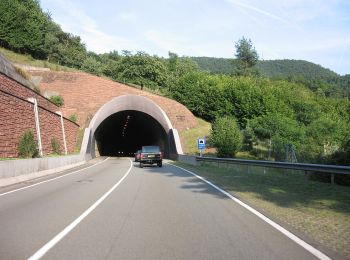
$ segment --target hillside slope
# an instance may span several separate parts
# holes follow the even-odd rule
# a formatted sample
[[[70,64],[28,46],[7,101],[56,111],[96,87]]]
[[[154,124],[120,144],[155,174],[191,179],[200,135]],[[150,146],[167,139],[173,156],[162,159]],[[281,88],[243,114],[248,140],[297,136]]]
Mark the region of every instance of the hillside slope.
[[[193,128],[196,124],[196,120],[192,113],[183,105],[173,100],[144,91],[100,77],[85,73],[79,72],[63,72],[41,71],[28,71],[31,75],[41,78],[40,87],[44,92],[54,94],[60,94],[64,99],[64,105],[62,109],[64,116],[68,117],[73,114],[77,115],[79,124],[83,127],[87,126],[93,116],[100,107],[113,98],[123,95],[130,94],[143,96],[152,100],[162,108],[168,116],[174,126],[179,132],[188,128]]]

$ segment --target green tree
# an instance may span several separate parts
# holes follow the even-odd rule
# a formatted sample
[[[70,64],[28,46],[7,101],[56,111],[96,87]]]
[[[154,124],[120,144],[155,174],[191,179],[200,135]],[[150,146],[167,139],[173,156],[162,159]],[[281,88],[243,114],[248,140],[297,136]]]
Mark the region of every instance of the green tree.
[[[35,57],[40,58],[45,57],[45,53],[43,52],[45,28],[46,28],[48,21],[48,15],[42,12],[38,0],[28,0],[24,1],[14,0],[2,0],[0,3],[0,44],[3,46],[22,53],[28,53]]]
[[[282,114],[278,113],[269,113],[267,114],[253,119],[249,121],[249,126],[253,131],[256,136],[261,140],[267,140],[268,142],[269,155],[274,157],[277,160],[283,160],[285,157],[285,149],[286,145],[293,145],[297,151],[301,150],[301,147],[305,139],[305,130],[297,121]]]
[[[232,108],[231,114],[237,118],[238,122],[241,127],[245,128],[248,120],[262,115],[266,114],[268,105],[265,98],[269,96],[264,92],[264,82],[255,80],[249,77],[239,77],[237,78],[228,78],[224,84],[224,90],[225,96],[232,105],[233,109]]]
[[[217,148],[217,153],[218,157],[231,157],[235,155],[238,150],[242,147],[243,136],[240,130],[236,121],[233,117],[223,117],[215,120],[214,124],[213,124],[210,138],[210,142]]]
[[[140,85],[147,85],[154,88],[160,86],[164,86],[167,80],[167,70],[160,58],[153,56],[148,55],[148,54],[143,52],[139,52],[133,56],[128,52],[122,52],[125,54],[122,59],[118,61],[118,64],[116,69],[117,77],[120,80],[129,82],[134,83]]]
[[[234,74],[239,75],[248,76],[246,75],[258,74],[257,70],[252,69],[257,63],[259,58],[257,53],[250,39],[246,39],[244,36],[242,39],[238,40],[235,44],[236,51],[235,55],[237,59],[234,63],[235,67]]]
[[[220,77],[210,75],[204,72],[194,71],[184,75],[184,76],[179,79],[178,84],[172,91],[172,97],[189,108],[194,114],[209,121],[214,121],[216,117],[221,117],[227,115],[229,115],[232,110],[232,105],[226,97],[222,85],[220,85],[221,79]]]
[[[86,58],[81,67],[81,69],[89,73],[91,73],[99,76],[102,75],[103,69],[104,67],[102,63],[92,56],[90,56]]]

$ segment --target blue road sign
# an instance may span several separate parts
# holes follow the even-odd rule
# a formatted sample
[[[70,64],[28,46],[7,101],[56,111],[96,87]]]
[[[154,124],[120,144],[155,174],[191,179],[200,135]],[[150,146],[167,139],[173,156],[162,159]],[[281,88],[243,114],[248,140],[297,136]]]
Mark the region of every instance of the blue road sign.
[[[204,138],[198,138],[197,141],[198,149],[201,150],[205,149],[205,143],[206,145],[205,140]]]

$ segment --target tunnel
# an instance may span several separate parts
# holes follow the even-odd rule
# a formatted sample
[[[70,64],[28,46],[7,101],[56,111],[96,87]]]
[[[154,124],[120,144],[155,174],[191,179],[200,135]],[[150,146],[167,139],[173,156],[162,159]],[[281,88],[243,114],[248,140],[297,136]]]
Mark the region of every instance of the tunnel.
[[[126,110],[111,115],[104,120],[98,127],[95,132],[95,138],[98,151],[101,156],[133,156],[135,152],[145,145],[158,145],[163,153],[165,157],[169,157],[168,144],[168,140],[166,132],[159,122],[151,116],[143,112],[132,110]]]
[[[165,158],[177,159],[178,155],[183,153],[179,136],[177,131],[172,125],[171,121],[161,107],[147,97],[136,95],[122,95],[114,98],[103,105],[95,114],[90,122],[89,127],[85,128],[80,154],[85,157],[85,160],[96,157],[96,149],[101,156],[131,156],[144,145],[158,145],[163,153]]]

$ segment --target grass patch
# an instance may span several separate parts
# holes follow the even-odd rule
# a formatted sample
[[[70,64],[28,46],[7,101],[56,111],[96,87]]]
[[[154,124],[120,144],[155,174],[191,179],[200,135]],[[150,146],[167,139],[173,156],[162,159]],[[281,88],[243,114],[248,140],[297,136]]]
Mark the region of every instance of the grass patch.
[[[179,133],[182,144],[182,146],[184,153],[189,154],[198,154],[197,141],[198,138],[202,138],[210,135],[211,129],[211,124],[199,118],[196,118],[197,122],[196,127],[188,130],[185,130]],[[211,149],[206,149],[205,152],[207,153],[214,152]]]
[[[23,64],[30,66],[48,68],[51,70],[56,71],[75,71],[77,70],[67,67],[58,65],[58,64],[47,62],[49,61],[43,60],[37,60],[32,57],[29,55],[16,53],[7,49],[0,47],[0,52],[5,55],[5,57],[9,60],[14,63],[18,63]]]
[[[226,167],[218,167],[217,163],[213,164],[207,163],[201,166],[193,166],[177,163],[182,166],[197,173],[261,211],[282,223],[286,223],[321,244],[346,257],[350,257],[350,187],[329,184],[306,180],[303,173],[295,171],[248,166],[233,165]]]

